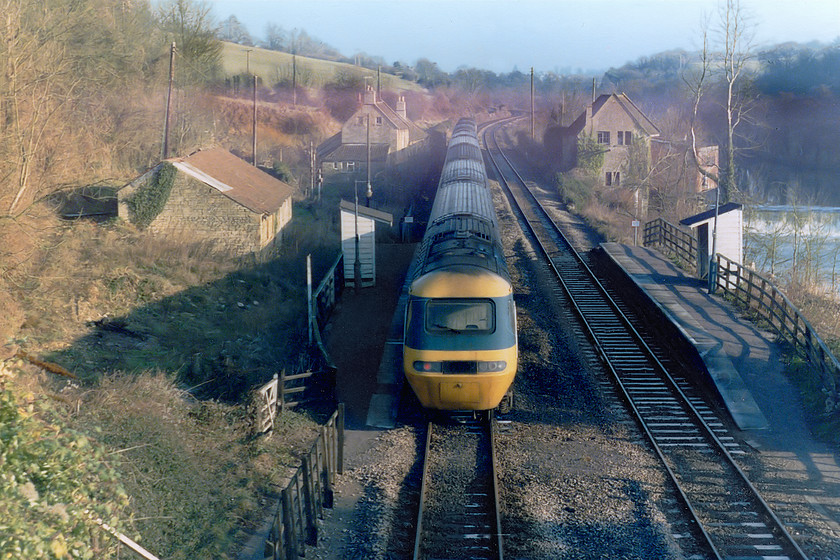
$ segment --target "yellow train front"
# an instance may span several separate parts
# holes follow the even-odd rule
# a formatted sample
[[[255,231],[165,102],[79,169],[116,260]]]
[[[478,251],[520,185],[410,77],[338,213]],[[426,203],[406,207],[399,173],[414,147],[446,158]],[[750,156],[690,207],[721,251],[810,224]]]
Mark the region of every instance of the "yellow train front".
[[[473,410],[508,409],[512,402],[511,387],[516,373],[518,356],[515,308],[511,284],[499,238],[497,221],[476,135],[475,122],[463,118],[454,129],[423,243],[418,253],[417,273],[410,286],[406,311],[403,363],[406,378],[423,407],[440,410]]]

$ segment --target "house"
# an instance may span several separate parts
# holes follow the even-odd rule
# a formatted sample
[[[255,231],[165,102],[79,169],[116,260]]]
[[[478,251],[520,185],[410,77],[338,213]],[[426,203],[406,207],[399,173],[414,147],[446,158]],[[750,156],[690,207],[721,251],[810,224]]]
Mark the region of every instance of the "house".
[[[236,255],[269,251],[281,242],[283,227],[291,221],[293,188],[223,149],[215,148],[196,152],[188,157],[167,159],[118,191],[118,214],[120,218],[153,232],[169,236],[187,234],[196,239],[211,241],[219,248]]]
[[[395,110],[379,99],[374,88],[368,87],[364,95],[362,104],[350,118],[343,124],[341,132],[328,139],[318,146],[317,155],[324,176],[339,173],[353,173],[366,171],[369,160],[372,174],[389,164],[402,162],[415,153],[424,145],[428,135],[425,131],[407,118],[405,98],[400,95]]]
[[[631,164],[631,150],[634,146],[643,149],[644,162],[649,166],[650,156],[650,140],[659,136],[660,131],[646,115],[631,101],[627,94],[603,94],[586,107],[585,111],[569,126],[561,130],[561,165],[563,169],[571,169],[580,165],[583,154],[579,151],[581,146],[596,154],[603,154],[603,161],[599,172],[605,186],[619,187],[626,178],[628,169]]]

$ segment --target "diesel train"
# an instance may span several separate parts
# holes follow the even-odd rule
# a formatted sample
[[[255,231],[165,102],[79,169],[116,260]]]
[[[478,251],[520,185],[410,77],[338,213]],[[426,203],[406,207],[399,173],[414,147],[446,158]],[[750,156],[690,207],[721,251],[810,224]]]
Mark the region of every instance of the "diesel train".
[[[453,411],[460,410],[484,411],[498,408],[504,411],[512,405],[512,384],[516,373],[518,356],[516,314],[511,283],[504,257],[495,210],[477,137],[476,123],[471,119],[461,119],[453,129],[439,183],[408,294],[403,349],[403,366],[406,379],[422,405],[429,409]]]

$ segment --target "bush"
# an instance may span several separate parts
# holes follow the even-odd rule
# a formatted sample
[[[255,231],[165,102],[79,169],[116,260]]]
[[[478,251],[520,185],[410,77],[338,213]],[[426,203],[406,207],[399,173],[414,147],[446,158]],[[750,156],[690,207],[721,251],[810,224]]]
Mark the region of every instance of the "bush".
[[[0,479],[0,558],[109,558],[117,556],[117,542],[104,534],[94,520],[101,519],[115,529],[123,525],[121,519],[128,505],[128,498],[116,473],[106,461],[106,449],[81,433],[68,428],[52,410],[50,401],[29,394],[20,401],[7,389],[0,392],[0,463],[3,467]]]

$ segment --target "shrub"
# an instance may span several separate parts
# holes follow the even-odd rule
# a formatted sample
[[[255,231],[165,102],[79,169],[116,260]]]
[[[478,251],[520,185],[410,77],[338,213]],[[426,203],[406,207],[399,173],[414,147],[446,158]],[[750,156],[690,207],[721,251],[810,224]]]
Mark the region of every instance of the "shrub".
[[[103,446],[64,425],[56,414],[52,414],[50,401],[28,394],[21,403],[8,389],[0,391],[0,463],[2,467],[0,478],[0,558],[111,558],[117,555],[116,541],[111,541],[96,524],[95,519],[103,519],[109,526],[117,528],[128,504],[128,498],[116,473],[106,461],[106,451]]]

